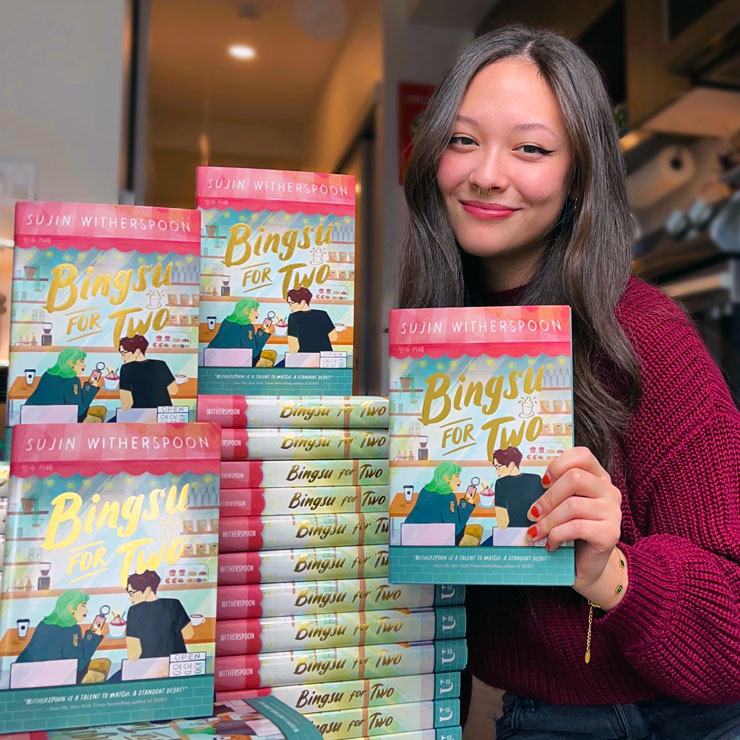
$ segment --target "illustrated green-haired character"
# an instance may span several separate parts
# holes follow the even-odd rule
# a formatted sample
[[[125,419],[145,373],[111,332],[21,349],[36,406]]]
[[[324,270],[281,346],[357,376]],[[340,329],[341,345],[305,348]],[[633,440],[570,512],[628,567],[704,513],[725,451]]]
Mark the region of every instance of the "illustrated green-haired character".
[[[443,462],[436,467],[432,479],[421,490],[418,495],[413,509],[406,518],[405,523],[421,524],[436,523],[451,523],[455,525],[455,545],[459,544],[465,533],[465,527],[475,507],[473,501],[463,497],[459,502],[456,493],[460,486],[462,468],[453,462]]]
[[[76,406],[78,422],[83,422],[87,416],[89,407],[99,390],[99,381],[93,382],[87,381],[83,382],[79,376],[85,371],[85,363],[86,353],[79,348],[67,347],[60,352],[54,365],[41,375],[37,386],[26,402],[26,405],[40,406],[57,405],[67,405]]]
[[[106,658],[92,660],[92,656],[103,638],[103,625],[98,626],[94,624],[83,634],[80,626],[87,617],[89,596],[84,592],[77,590],[68,590],[59,596],[51,613],[41,620],[36,627],[28,644],[18,657],[16,662],[23,663],[73,659],[77,659],[77,683],[98,683],[104,681],[110,668],[110,660]]]
[[[232,312],[222,321],[216,334],[209,344],[207,348],[239,348],[252,350],[252,361],[254,366],[259,361],[261,352],[271,335],[270,331],[256,326],[259,316],[259,303],[251,298],[241,298],[235,305]]]

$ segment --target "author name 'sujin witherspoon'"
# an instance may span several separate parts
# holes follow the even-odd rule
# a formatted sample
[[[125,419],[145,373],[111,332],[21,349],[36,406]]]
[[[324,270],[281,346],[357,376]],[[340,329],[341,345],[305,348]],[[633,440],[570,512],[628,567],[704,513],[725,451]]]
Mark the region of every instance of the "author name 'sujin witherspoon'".
[[[351,193],[347,187],[315,182],[298,182],[278,180],[249,180],[241,178],[209,177],[206,181],[206,189],[244,191],[248,189],[258,192],[281,193],[292,193],[308,195],[338,195],[349,197]]]
[[[463,321],[457,320],[448,322],[444,321],[424,321],[400,322],[399,334],[405,336],[439,334],[443,334],[451,329],[453,333],[507,334],[527,331],[562,332],[563,328],[561,321],[554,319],[544,319],[520,319],[516,320],[506,319],[471,320]]]
[[[43,212],[29,213],[23,222],[23,226],[36,227],[41,226],[70,227],[80,225],[86,228],[94,227],[108,230],[119,229],[127,231],[152,232],[180,232],[193,233],[193,226],[190,221],[170,219],[120,216],[72,214],[68,213],[62,214]]]
[[[99,436],[85,438],[61,436],[53,437],[48,435],[30,436],[26,439],[23,449],[27,452],[80,451],[111,451],[128,450],[137,451],[179,449],[199,450],[210,449],[212,440],[206,436],[196,435],[172,436],[153,436],[141,435],[121,436],[100,434]]]

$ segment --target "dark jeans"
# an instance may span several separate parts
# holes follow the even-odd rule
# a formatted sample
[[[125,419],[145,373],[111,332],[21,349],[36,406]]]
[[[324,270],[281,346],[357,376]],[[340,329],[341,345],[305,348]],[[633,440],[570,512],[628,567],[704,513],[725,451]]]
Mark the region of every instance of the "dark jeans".
[[[724,705],[694,705],[668,699],[629,704],[586,707],[556,705],[536,700],[525,699],[506,692],[503,698],[503,715],[496,721],[496,740],[623,740],[740,740],[740,704]]]

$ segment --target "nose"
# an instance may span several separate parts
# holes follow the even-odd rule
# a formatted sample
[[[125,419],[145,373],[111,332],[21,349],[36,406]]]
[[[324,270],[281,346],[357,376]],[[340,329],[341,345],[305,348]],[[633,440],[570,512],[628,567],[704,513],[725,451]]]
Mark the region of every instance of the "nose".
[[[482,149],[475,166],[471,171],[469,178],[471,189],[477,194],[478,190],[483,194],[489,195],[506,190],[510,183],[510,178],[508,170],[506,153],[499,147]]]

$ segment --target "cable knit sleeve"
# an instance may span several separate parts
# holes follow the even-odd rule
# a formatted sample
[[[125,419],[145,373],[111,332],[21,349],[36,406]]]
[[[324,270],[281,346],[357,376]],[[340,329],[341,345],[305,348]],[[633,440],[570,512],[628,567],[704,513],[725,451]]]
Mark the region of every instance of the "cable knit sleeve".
[[[636,307],[620,319],[640,359],[644,386],[642,402],[635,414],[625,449],[628,496],[631,508],[641,512],[641,526],[621,543],[628,561],[629,587],[622,602],[597,622],[596,630],[613,636],[634,670],[668,695],[697,703],[728,703],[740,701],[740,417],[720,373],[684,313],[656,290],[640,284],[636,291]]]

